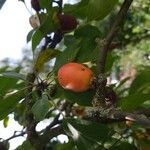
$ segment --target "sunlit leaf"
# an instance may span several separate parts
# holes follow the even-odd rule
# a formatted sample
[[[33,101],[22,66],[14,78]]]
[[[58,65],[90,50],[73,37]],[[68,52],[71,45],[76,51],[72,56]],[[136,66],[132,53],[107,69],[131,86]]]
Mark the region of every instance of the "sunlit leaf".
[[[3,126],[6,128],[8,125],[9,121],[9,117],[7,116],[8,117],[4,118],[3,122]]]
[[[34,69],[35,70],[38,72],[42,70],[45,63],[49,61],[51,59],[57,56],[57,53],[58,55],[60,51],[55,49],[49,49],[51,48],[41,51],[37,58],[35,62]]]

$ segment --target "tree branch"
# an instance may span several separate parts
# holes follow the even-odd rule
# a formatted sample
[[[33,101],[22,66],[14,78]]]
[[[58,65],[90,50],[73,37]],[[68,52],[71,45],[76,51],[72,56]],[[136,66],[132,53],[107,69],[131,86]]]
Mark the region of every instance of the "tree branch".
[[[148,127],[150,126],[150,119],[147,117],[150,117],[150,109],[145,109],[141,110],[135,111],[131,113],[127,112],[115,111],[114,112],[110,111],[110,113],[106,115],[102,115],[101,111],[97,110],[89,110],[85,113],[86,115],[81,118],[83,119],[94,122],[101,123],[116,123],[120,122],[127,121],[127,120],[135,122],[145,126]]]
[[[8,141],[12,139],[16,138],[20,136],[24,136],[26,133],[27,135],[26,131],[22,131],[19,133],[17,135],[15,131],[14,134],[12,136],[5,140],[6,141]]]
[[[129,8],[133,0],[125,0],[118,14],[117,15],[116,19],[112,27],[105,40],[105,42],[100,54],[98,62],[98,69],[99,73],[104,73],[105,69],[106,60],[108,51],[112,41],[113,41],[114,38],[117,34],[118,30],[119,30],[121,25],[123,22],[123,21],[127,14]]]
[[[40,143],[40,139],[38,133],[36,132],[36,128],[35,130],[37,124],[35,120],[34,121],[34,116],[32,112],[32,107],[34,103],[33,101],[32,92],[33,87],[32,85],[34,82],[36,77],[35,73],[28,73],[27,77],[26,78],[27,84],[26,86],[28,87],[25,93],[26,94],[25,103],[26,101],[26,106],[25,117],[26,123],[27,137],[28,139],[34,147],[38,150],[42,150],[42,149],[41,145],[43,145],[38,143]]]
[[[96,92],[94,97],[92,101],[93,106],[96,107],[105,107],[105,100],[106,84],[107,81],[105,76],[104,75],[106,62],[107,54],[111,45],[111,43],[116,35],[120,27],[123,22],[123,21],[127,14],[129,8],[133,0],[125,0],[121,7],[120,11],[118,13],[115,21],[111,29],[106,38],[100,54],[99,59],[97,63],[97,67],[98,75],[96,85]]]

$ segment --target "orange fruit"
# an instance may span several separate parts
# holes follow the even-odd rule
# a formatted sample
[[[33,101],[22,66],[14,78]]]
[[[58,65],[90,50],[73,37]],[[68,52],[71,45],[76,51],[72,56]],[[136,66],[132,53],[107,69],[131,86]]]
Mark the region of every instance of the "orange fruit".
[[[91,83],[93,80],[93,75],[94,77],[92,70],[91,70],[88,68],[81,64],[75,63],[69,63],[64,65],[58,70],[58,74],[57,76],[59,84],[65,89],[70,90],[76,92],[83,92],[89,89],[91,85]]]

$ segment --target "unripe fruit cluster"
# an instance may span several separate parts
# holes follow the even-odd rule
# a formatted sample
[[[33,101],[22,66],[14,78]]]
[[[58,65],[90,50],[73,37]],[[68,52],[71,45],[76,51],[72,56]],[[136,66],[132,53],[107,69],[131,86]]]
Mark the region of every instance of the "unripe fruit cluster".
[[[91,70],[83,65],[82,64],[74,63],[69,63],[64,65],[58,70],[58,74],[57,76],[59,84],[65,89],[70,90],[74,92],[83,92],[89,89],[91,85],[91,83],[93,80],[93,75],[94,77],[92,70]]]

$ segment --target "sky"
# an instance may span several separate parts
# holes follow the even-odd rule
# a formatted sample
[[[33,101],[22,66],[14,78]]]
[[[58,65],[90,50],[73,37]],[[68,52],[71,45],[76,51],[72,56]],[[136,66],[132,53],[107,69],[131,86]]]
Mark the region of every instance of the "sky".
[[[29,18],[31,14],[29,13],[24,4],[20,1],[20,2],[17,0],[7,0],[0,11],[0,52],[0,60],[1,60],[7,57],[15,59],[20,59],[22,56],[22,50],[23,48],[26,44],[26,37],[28,33],[31,29],[31,27],[29,23]],[[31,10],[31,6],[29,9]],[[28,1],[30,0],[26,0]]]

